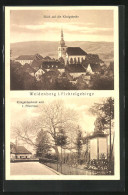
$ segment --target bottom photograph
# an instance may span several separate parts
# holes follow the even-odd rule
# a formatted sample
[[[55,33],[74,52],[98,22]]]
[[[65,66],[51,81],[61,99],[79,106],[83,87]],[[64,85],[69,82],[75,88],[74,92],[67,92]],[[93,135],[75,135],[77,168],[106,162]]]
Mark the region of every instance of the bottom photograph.
[[[21,99],[11,99],[11,111],[10,148],[10,175],[114,175],[114,135],[114,99],[111,97],[102,98],[84,97],[70,98],[72,97],[62,98],[47,98],[45,97],[41,99]]]

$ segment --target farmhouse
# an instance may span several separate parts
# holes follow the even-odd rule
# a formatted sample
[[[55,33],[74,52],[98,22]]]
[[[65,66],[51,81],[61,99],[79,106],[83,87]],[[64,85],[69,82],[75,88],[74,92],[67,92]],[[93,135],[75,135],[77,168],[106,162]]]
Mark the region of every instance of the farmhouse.
[[[31,152],[27,150],[24,146],[18,146],[11,142],[10,145],[10,158],[11,160],[18,159],[30,159],[32,154]]]

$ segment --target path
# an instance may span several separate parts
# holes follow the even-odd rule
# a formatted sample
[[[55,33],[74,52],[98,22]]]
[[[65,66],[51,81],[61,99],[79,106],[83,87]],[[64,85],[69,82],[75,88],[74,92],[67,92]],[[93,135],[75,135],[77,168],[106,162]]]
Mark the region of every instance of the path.
[[[56,173],[46,166],[38,162],[19,162],[17,163],[10,163],[10,174],[13,175],[57,175],[57,173]]]

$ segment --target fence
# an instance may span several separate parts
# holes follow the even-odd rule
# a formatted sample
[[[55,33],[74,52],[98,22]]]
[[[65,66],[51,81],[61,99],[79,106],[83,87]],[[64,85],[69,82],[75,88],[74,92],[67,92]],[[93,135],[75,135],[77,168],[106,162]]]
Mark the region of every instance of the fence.
[[[40,160],[38,159],[11,159],[10,161],[11,163],[20,162],[38,162]]]
[[[55,160],[49,159],[43,158],[45,159],[39,159],[39,162],[42,163],[51,168],[62,174],[67,175],[106,175],[105,170],[100,171],[96,170],[90,170],[83,168],[74,167],[74,166],[63,163],[61,163]]]

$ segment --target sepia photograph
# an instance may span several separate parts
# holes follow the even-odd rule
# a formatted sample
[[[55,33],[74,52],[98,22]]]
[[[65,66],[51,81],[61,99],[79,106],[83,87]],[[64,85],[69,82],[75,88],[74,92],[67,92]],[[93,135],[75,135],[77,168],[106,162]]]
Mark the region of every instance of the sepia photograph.
[[[114,63],[114,10],[110,9],[105,10],[105,9],[89,9],[81,10],[83,9],[74,10],[67,7],[67,10],[59,9],[36,10],[36,8],[33,10],[10,10],[10,89],[13,90],[114,90],[114,67],[119,65]]]
[[[10,176],[41,175],[56,175],[60,176],[65,175],[85,175],[95,176],[108,175],[110,176],[115,175],[115,151],[114,144],[115,146],[114,113],[114,97],[108,97],[104,98],[100,97],[84,98],[83,97],[77,98],[65,97],[67,98],[44,98],[41,100],[15,99],[11,99],[10,115],[11,119],[10,134]]]

